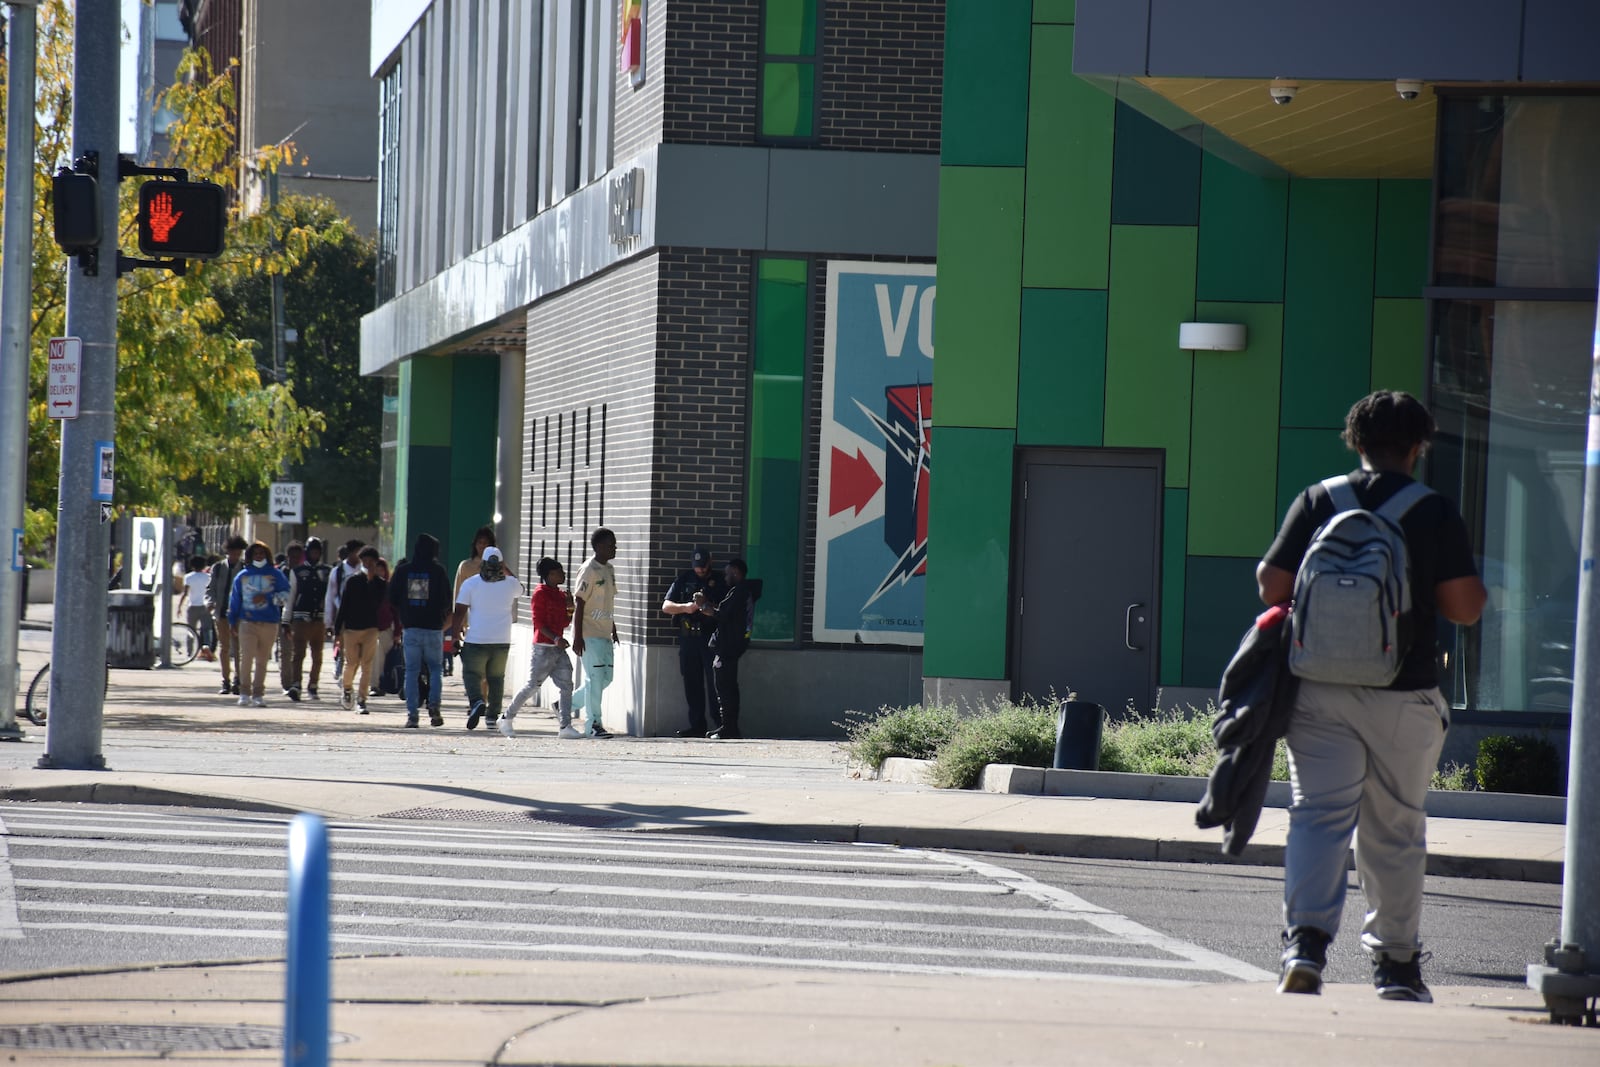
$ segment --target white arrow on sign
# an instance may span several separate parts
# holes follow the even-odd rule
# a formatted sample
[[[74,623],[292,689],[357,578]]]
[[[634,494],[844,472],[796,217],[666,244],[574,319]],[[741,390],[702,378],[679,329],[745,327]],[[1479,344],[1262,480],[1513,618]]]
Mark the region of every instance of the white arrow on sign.
[[[278,524],[297,524],[303,522],[303,483],[272,483],[269,501],[268,516],[271,521]]]
[[[79,414],[79,402],[82,342],[78,337],[49,338],[48,346],[47,407],[51,419],[76,419]]]

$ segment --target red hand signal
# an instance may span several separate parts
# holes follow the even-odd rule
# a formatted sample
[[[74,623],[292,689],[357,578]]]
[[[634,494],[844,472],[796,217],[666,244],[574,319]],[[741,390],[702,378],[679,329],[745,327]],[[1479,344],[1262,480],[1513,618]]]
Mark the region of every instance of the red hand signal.
[[[153,239],[160,244],[166,242],[173,228],[181,218],[183,212],[172,212],[172,199],[170,194],[164,192],[156,195],[151,202],[149,217],[149,225]]]

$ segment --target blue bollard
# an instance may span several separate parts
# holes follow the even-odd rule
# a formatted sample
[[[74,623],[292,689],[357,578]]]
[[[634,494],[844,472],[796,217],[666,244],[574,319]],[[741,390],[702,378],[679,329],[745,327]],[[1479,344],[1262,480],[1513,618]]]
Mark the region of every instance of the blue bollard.
[[[301,813],[290,822],[287,900],[288,937],[285,1006],[284,1064],[288,1067],[326,1067],[329,1061],[330,945],[328,844],[325,821],[313,814]]]

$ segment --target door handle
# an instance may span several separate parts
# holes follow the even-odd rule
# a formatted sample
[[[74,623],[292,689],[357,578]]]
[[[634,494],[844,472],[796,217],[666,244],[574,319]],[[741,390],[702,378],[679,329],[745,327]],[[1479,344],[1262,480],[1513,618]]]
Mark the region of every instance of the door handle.
[[[1143,651],[1145,647],[1133,645],[1132,634],[1132,627],[1135,621],[1133,617],[1135,612],[1144,606],[1141,602],[1128,605],[1125,615],[1125,647],[1131,651]],[[1138,621],[1142,623],[1146,620],[1141,616]]]

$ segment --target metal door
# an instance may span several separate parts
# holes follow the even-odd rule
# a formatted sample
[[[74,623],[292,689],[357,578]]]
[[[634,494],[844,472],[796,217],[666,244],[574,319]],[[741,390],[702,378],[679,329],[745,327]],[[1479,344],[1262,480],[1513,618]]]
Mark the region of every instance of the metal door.
[[[1076,695],[1117,713],[1131,702],[1141,711],[1152,708],[1157,679],[1162,479],[1161,453],[1098,450],[1028,449],[1022,451],[1017,496],[1021,513],[1016,529],[1012,656],[1014,687],[1019,696]]]

